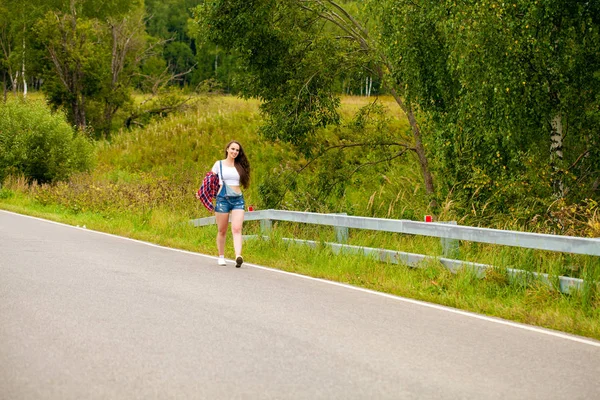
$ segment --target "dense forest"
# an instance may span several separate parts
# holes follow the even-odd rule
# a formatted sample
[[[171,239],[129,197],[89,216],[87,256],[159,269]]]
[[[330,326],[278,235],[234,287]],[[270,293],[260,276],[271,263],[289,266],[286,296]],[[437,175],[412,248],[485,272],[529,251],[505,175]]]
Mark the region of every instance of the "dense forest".
[[[600,1],[516,1],[376,0],[347,1],[301,0],[105,0],[0,0],[0,66],[4,103],[10,97],[26,97],[33,91],[42,93],[52,109],[64,111],[70,124],[93,140],[108,139],[122,130],[145,126],[149,120],[181,110],[192,97],[206,92],[259,99],[263,121],[259,131],[264,139],[293,145],[309,162],[325,155],[335,160],[321,174],[321,196],[341,196],[349,176],[368,166],[393,163],[410,156],[417,160],[427,200],[434,211],[448,198],[468,211],[487,207],[502,215],[521,213],[523,220],[559,218],[550,209],[587,221],[597,221],[600,198]],[[349,95],[366,96],[371,100],[348,118],[340,115],[340,97]],[[400,115],[409,122],[405,128],[394,126],[392,117]],[[0,168],[11,168],[9,157],[0,156]],[[392,106],[384,106],[381,97],[393,98]],[[281,190],[274,179],[269,191]]]

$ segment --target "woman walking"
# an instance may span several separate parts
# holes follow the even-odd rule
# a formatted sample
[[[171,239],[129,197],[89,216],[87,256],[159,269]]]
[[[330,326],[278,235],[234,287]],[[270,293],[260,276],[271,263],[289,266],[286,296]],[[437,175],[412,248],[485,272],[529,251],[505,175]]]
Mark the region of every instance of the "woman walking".
[[[234,248],[236,256],[236,267],[240,268],[243,262],[242,251],[242,228],[244,217],[245,203],[243,195],[241,191],[241,187],[247,188],[249,183],[250,173],[250,166],[243,149],[239,142],[232,140],[228,144],[225,150],[225,159],[216,161],[211,171],[219,176],[219,190],[216,198],[215,215],[218,231],[216,240],[219,256],[218,261],[218,265],[226,265],[224,254],[228,221],[231,214],[231,228]]]

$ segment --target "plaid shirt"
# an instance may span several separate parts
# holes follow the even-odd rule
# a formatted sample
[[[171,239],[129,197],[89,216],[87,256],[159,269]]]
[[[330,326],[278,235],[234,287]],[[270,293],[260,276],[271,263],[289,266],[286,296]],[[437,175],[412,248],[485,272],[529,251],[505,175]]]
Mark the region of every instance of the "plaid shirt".
[[[212,203],[213,199],[217,196],[219,185],[219,176],[211,171],[206,174],[201,186],[196,194],[196,198],[201,201],[204,206],[210,211],[214,211],[214,207]]]

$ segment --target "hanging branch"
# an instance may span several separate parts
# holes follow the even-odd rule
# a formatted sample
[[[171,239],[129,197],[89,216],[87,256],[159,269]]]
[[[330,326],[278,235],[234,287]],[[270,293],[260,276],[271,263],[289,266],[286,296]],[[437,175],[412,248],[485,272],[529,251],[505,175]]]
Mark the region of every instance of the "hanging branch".
[[[409,150],[414,150],[411,148],[406,148],[394,155],[377,161],[363,163],[358,165],[349,175],[343,177],[345,181],[350,178],[363,167],[375,165],[386,162],[392,161],[392,160],[400,157],[405,154]],[[331,191],[336,185],[340,183],[341,179],[338,179],[326,188],[326,191]]]
[[[336,149],[342,150],[351,148],[362,147],[372,147],[395,146],[403,147],[403,149],[394,155],[384,158],[378,161],[368,162],[360,164],[351,172],[349,176],[345,176],[344,179],[347,179],[354,175],[360,169],[366,166],[374,165],[390,161],[403,155],[408,151],[416,151],[416,149],[404,143],[394,142],[371,143],[366,142],[362,143],[341,144],[328,147],[322,151],[299,169],[291,172],[286,177],[287,182],[295,183],[300,175],[307,167],[330,151]],[[285,189],[276,203],[277,205],[282,201],[291,185],[287,185]],[[330,187],[334,187],[339,181],[337,181]]]

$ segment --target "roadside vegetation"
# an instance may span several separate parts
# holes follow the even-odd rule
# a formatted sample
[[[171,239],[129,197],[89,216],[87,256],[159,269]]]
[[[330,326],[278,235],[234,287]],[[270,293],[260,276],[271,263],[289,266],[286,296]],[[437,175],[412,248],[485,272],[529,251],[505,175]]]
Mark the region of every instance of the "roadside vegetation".
[[[210,215],[193,196],[205,173],[222,153],[228,140],[235,138],[243,144],[253,167],[251,186],[246,193],[247,202],[259,209],[272,208],[326,212],[346,212],[351,215],[420,220],[431,210],[416,158],[409,157],[369,164],[369,160],[380,160],[377,151],[367,153],[361,148],[332,148],[319,157],[302,154],[290,143],[266,140],[257,134],[262,121],[258,102],[229,96],[195,96],[191,106],[184,112],[153,119],[145,126],[115,133],[110,140],[99,140],[95,146],[95,168],[88,171],[71,171],[69,177],[52,183],[33,181],[16,171],[5,178],[0,191],[0,208],[182,249],[214,255],[216,227],[192,228],[188,220]],[[520,281],[507,279],[506,268],[583,278],[588,282],[600,282],[600,262],[598,258],[461,242],[460,259],[497,266],[480,279],[469,269],[452,274],[434,260],[415,268],[384,263],[365,257],[334,254],[323,244],[314,249],[285,243],[281,238],[288,237],[315,240],[320,243],[336,240],[332,228],[276,223],[269,240],[251,239],[245,243],[245,254],[248,262],[372,289],[526,323],[600,339],[600,292],[597,284],[587,284],[583,291],[566,294],[534,280]],[[539,217],[540,222],[525,223],[517,217],[527,212],[514,203],[514,218],[510,213],[494,215],[483,207],[464,212],[464,208],[449,196],[442,200],[435,214],[438,220],[457,220],[460,224],[599,237],[597,205],[592,201],[575,206],[552,204],[555,222]],[[349,244],[439,256],[442,248],[438,239],[350,230]],[[321,139],[328,143],[343,143],[345,138],[360,135],[354,111],[374,102],[375,98],[345,97],[342,102],[342,125],[320,130]],[[408,132],[408,122],[388,111],[387,132],[397,138]],[[258,222],[247,222],[244,234],[261,234]],[[335,181],[342,168],[351,168],[342,183]],[[385,109],[391,100],[384,97],[375,101]],[[227,257],[232,258],[232,248],[227,248]],[[353,162],[365,164],[358,170]],[[557,218],[562,228],[557,230]]]

